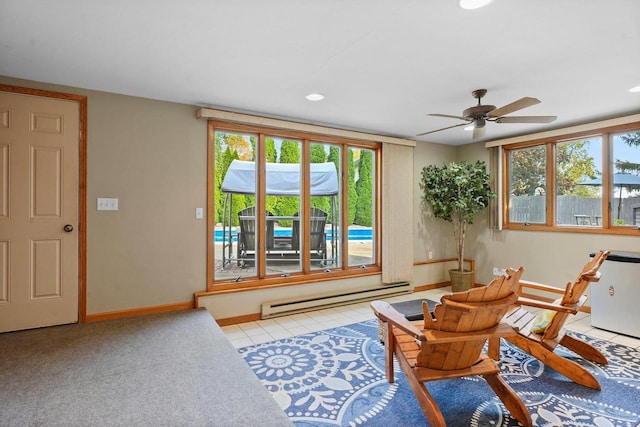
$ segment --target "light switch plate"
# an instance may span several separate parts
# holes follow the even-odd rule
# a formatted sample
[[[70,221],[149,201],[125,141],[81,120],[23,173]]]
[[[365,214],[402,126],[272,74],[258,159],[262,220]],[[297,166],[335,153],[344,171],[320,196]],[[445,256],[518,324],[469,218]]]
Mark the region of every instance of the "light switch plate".
[[[100,211],[117,211],[118,209],[118,199],[116,198],[97,198],[97,210]]]
[[[203,219],[203,208],[196,208],[195,213],[196,220],[197,219]]]

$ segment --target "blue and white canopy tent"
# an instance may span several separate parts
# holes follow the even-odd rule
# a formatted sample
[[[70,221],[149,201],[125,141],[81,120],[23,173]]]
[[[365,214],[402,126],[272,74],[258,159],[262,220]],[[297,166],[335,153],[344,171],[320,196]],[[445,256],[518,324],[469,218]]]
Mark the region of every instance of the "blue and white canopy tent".
[[[237,160],[233,160],[226,173],[221,186],[221,191],[226,194],[224,202],[222,223],[223,227],[223,267],[230,263],[233,256],[232,216],[233,208],[233,194],[256,195],[256,167],[255,162]],[[336,260],[337,247],[335,243],[337,238],[336,209],[336,203],[335,199],[339,192],[339,182],[335,164],[331,162],[310,164],[310,190],[311,196],[331,196],[331,235],[332,259]],[[266,163],[266,195],[281,196],[302,196],[302,191],[300,186],[301,164],[281,163]]]

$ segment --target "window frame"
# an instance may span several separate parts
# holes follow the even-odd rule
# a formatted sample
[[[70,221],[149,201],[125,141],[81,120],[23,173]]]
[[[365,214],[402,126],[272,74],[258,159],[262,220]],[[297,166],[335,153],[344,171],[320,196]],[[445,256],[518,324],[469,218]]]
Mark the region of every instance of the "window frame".
[[[242,124],[213,120],[208,120],[207,155],[207,292],[236,291],[294,285],[380,274],[382,269],[381,224],[382,211],[381,198],[382,188],[380,184],[382,177],[382,143],[331,136],[301,131]],[[273,137],[295,139],[301,142],[301,157],[304,161],[302,168],[305,177],[310,173],[310,145],[318,143],[327,143],[341,146],[341,165],[338,179],[340,184],[340,215],[343,223],[348,214],[347,191],[348,177],[346,173],[348,162],[346,153],[348,147],[366,149],[374,152],[374,182],[373,207],[374,211],[373,264],[348,266],[348,239],[341,237],[339,241],[341,257],[341,265],[327,269],[310,269],[309,254],[303,253],[302,270],[291,274],[287,277],[268,275],[264,274],[262,266],[265,261],[260,256],[256,261],[258,268],[257,276],[243,278],[238,283],[232,279],[215,279],[214,269],[215,265],[214,240],[215,226],[215,162],[214,153],[215,135],[216,131],[229,132],[239,132],[257,135],[259,141],[264,141],[265,137]],[[257,205],[264,205],[264,168],[258,166]],[[311,196],[306,186],[302,189],[301,200],[302,212],[309,212]],[[258,144],[260,148],[257,154],[257,159],[260,165],[265,163],[264,144]],[[264,215],[257,217],[260,229],[264,229]],[[305,232],[303,247],[309,247],[310,238]],[[265,252],[262,246],[259,252]]]
[[[640,231],[637,227],[626,225],[612,225],[611,220],[611,211],[609,207],[612,200],[611,180],[613,175],[611,156],[614,135],[624,132],[640,132],[640,121],[593,129],[586,131],[569,133],[517,143],[503,145],[501,162],[502,166],[502,203],[500,207],[502,211],[502,228],[514,230],[564,232],[597,234],[620,235],[638,235]],[[555,224],[556,210],[555,148],[557,144],[590,137],[602,137],[602,225],[598,227],[561,224]],[[509,199],[510,155],[511,151],[536,146],[545,146],[547,166],[546,170],[545,215],[545,223],[519,223],[510,221]]]

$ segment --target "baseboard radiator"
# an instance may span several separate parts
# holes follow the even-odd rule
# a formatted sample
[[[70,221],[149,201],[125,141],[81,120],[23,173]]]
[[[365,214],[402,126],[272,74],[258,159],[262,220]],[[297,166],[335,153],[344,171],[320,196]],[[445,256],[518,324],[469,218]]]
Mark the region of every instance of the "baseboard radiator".
[[[377,299],[410,293],[411,290],[409,282],[399,282],[394,284],[383,285],[377,288],[364,290],[311,296],[293,299],[281,300],[261,304],[261,317],[264,319],[294,314],[315,310]]]

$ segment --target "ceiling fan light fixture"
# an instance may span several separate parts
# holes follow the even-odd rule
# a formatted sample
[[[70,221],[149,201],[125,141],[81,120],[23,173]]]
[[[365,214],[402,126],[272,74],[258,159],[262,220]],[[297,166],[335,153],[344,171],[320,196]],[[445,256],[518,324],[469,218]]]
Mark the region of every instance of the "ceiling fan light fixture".
[[[481,100],[488,91],[485,89],[477,89],[472,92],[472,96],[478,100],[478,104],[464,110],[462,115],[456,115],[436,113],[429,113],[428,116],[455,119],[464,122],[458,124],[418,134],[415,136],[421,136],[462,126],[464,131],[472,131],[472,139],[483,138],[486,134],[486,126],[487,122],[501,123],[533,123],[537,124],[550,123],[556,120],[558,116],[509,116],[509,114],[540,103],[540,99],[529,97],[524,97],[498,108],[493,105],[482,104]]]
[[[459,0],[459,4],[461,8],[469,10],[476,9],[483,7],[489,4],[493,0]]]

